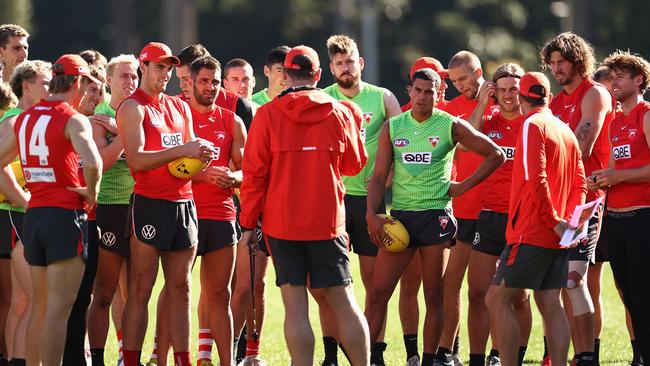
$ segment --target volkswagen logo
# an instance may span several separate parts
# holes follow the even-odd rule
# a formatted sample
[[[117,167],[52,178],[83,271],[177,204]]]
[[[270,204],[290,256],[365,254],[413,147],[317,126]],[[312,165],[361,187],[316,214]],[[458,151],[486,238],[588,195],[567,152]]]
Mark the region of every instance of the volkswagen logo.
[[[114,245],[116,241],[116,236],[111,232],[105,232],[102,236],[102,241],[104,245],[109,246],[109,247]]]
[[[144,225],[141,231],[142,235],[145,239],[151,239],[155,237],[156,233],[156,229],[151,225]]]

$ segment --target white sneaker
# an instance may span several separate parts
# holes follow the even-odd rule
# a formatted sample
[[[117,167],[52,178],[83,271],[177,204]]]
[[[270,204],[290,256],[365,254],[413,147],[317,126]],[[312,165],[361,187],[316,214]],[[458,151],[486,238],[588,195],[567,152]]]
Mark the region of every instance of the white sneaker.
[[[452,360],[454,365],[455,366],[464,366],[463,363],[457,355],[454,355]]]
[[[406,366],[420,366],[420,358],[417,354],[416,356],[413,356],[407,360]]]

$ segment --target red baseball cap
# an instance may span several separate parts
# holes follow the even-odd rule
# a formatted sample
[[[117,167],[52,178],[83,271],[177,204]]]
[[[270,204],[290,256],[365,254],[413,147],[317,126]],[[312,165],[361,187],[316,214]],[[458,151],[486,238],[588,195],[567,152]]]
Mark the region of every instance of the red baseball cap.
[[[448,78],[448,70],[444,68],[440,61],[434,58],[430,57],[419,57],[415,62],[411,68],[409,75],[409,79],[412,79],[414,74],[417,70],[425,68],[429,68],[433,70],[438,73],[441,78]]]
[[[543,73],[537,72],[527,72],[521,77],[519,85],[520,95],[531,98],[545,98],[551,96],[550,87],[550,83],[547,77]]]
[[[298,45],[300,46],[293,47],[288,53],[285,59],[284,64],[284,69],[301,70],[317,71],[320,67],[319,58],[315,50],[310,47],[303,45]]]
[[[139,55],[139,59],[140,63],[147,61],[156,62],[160,62],[165,60],[169,60],[175,65],[179,65],[180,63],[179,59],[174,56],[170,48],[166,45],[162,43],[156,42],[150,42],[142,49]]]
[[[104,83],[91,75],[88,63],[80,56],[76,54],[66,54],[59,57],[55,63],[63,66],[63,75],[76,76],[84,76],[88,78],[94,82],[100,84]]]

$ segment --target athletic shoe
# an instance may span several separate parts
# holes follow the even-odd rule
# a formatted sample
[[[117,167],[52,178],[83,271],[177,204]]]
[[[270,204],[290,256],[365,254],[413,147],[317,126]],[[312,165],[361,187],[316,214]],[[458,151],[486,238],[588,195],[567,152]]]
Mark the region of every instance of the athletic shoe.
[[[203,359],[198,362],[197,361],[197,366],[216,366],[210,361],[212,360]]]
[[[371,363],[370,366],[386,366],[386,364],[384,363]]]
[[[487,361],[486,365],[489,366],[501,366],[500,358],[498,356],[492,355],[490,355],[487,357]]]
[[[413,356],[407,360],[406,366],[420,366],[420,358],[418,355],[414,355],[416,356]]]
[[[453,363],[454,366],[464,366],[462,361],[460,359],[458,355],[453,355],[452,359]]]
[[[244,360],[237,366],[265,366],[268,364],[267,363],[259,358],[259,356],[248,356],[244,358]]]
[[[124,362],[122,357],[119,357],[117,362],[117,366],[124,366]]]
[[[448,362],[447,362],[444,360],[434,359],[433,366],[455,366],[453,359]]]
[[[542,361],[540,366],[551,366],[551,361],[550,356],[547,355]]]
[[[338,366],[338,364],[334,362],[327,361],[323,361],[321,364],[321,366]]]

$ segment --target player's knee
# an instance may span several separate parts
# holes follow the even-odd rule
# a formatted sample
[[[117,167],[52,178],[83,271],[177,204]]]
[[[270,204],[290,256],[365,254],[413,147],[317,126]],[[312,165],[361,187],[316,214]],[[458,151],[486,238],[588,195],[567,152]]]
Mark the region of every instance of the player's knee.
[[[482,305],[485,301],[486,296],[487,292],[487,289],[476,287],[478,286],[469,286],[468,295],[468,299],[471,304],[477,304]]]
[[[593,303],[591,297],[588,292],[586,286],[582,285],[580,286],[576,286],[572,288],[568,288],[567,291],[571,304],[574,316],[577,316],[585,314],[594,312],[594,308]]]
[[[424,292],[425,303],[428,309],[436,309],[442,307],[442,288],[433,288],[431,289],[425,289]]]
[[[226,308],[229,306],[231,298],[231,293],[227,286],[222,287],[218,287],[213,289],[208,290],[206,294],[208,301],[212,307]]]
[[[404,274],[400,282],[400,293],[404,293],[406,295],[412,296],[418,292],[420,287],[421,281],[420,277],[417,273],[413,274],[409,272]]]
[[[515,312],[519,312],[526,311],[530,312],[530,296],[528,292],[524,291],[523,291],[521,295],[513,297],[512,306],[515,311]]]

